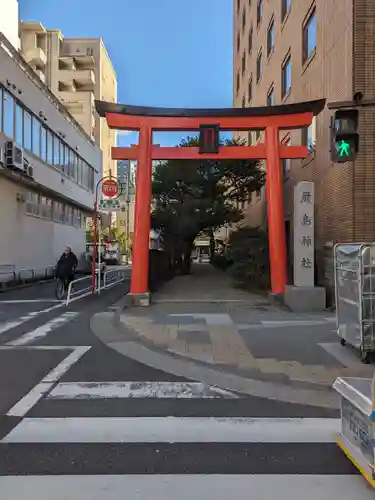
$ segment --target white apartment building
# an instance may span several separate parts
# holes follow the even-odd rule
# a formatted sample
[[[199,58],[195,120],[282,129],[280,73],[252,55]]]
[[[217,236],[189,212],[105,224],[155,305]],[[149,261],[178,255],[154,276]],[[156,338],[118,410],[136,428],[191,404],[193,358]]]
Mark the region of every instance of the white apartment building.
[[[2,33],[14,47],[18,51],[20,47],[19,28],[19,4],[18,0],[0,0],[0,33]]]
[[[0,150],[0,196],[2,207],[0,214],[0,265],[14,265],[16,270],[28,268],[40,269],[55,263],[66,245],[70,245],[78,257],[85,249],[85,219],[92,213],[94,204],[94,193],[102,158],[100,149],[23,59],[5,37],[0,35]]]
[[[110,173],[116,177],[116,161],[112,159],[111,150],[112,146],[116,145],[117,137],[117,131],[109,128],[105,119],[100,117],[96,112],[94,103],[95,99],[113,102],[117,102],[117,80],[114,68],[101,38],[70,38],[64,37],[61,31],[56,29],[51,30],[47,29],[39,22],[28,22],[22,21],[20,25],[21,51],[23,57],[42,80],[59,99],[86,132],[100,147],[103,155],[102,168],[102,175],[106,177]]]

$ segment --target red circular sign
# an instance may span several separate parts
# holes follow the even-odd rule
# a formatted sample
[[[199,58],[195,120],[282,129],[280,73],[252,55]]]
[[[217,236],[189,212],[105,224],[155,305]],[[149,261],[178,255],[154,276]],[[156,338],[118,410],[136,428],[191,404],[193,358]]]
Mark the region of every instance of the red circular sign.
[[[112,179],[109,179],[102,182],[102,191],[103,195],[112,198],[116,196],[118,194],[119,188],[117,181],[116,181]]]

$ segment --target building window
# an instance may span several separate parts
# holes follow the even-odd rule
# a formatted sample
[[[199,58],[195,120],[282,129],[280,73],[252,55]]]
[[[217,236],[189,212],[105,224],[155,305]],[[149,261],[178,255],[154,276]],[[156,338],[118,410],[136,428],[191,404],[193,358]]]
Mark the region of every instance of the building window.
[[[25,110],[24,113],[24,127],[23,136],[24,134],[23,141],[23,147],[29,151],[32,151],[32,117],[30,113]]]
[[[272,85],[267,94],[267,106],[273,106],[274,104],[274,86]]]
[[[257,25],[258,27],[261,22],[263,14],[263,4],[262,0],[258,0],[257,5]]]
[[[237,13],[239,13],[240,9],[240,0],[237,0]]]
[[[268,28],[267,35],[267,56],[270,56],[274,49],[274,41],[275,33],[274,20],[272,20]]]
[[[242,61],[241,66],[242,76],[245,72],[246,68],[246,60],[245,51],[242,56]]]
[[[286,180],[290,171],[291,167],[291,159],[283,159],[281,160],[282,164],[282,169],[284,177],[284,180]],[[291,146],[291,140],[289,136],[288,138],[283,140],[282,143],[282,144],[287,146]]]
[[[46,162],[47,162],[47,130],[46,128],[42,126],[41,129],[41,152],[40,156],[43,161]]]
[[[237,34],[236,45],[237,53],[239,52],[240,48],[240,35],[239,33]]]
[[[291,0],[281,0],[281,7],[282,21],[284,20],[286,16],[289,12],[291,8]]]
[[[308,147],[308,151],[310,155],[315,149],[316,141],[316,118],[314,117],[310,126],[308,127],[303,128],[302,131],[301,144]]]
[[[44,162],[54,166],[70,177],[74,181],[93,193],[95,174],[93,168],[89,165],[71,148],[60,139],[55,133],[42,123],[40,119],[29,111],[21,102],[16,99],[8,92],[0,86],[0,116],[3,120],[3,128],[5,135],[14,140],[23,148],[30,151]],[[88,173],[85,177],[83,174],[83,169]]]
[[[15,115],[16,123],[16,128],[15,126],[16,131],[15,136],[15,140],[18,145],[22,147],[23,145],[23,109],[17,102],[16,107],[16,117]]]
[[[245,98],[245,94],[242,99],[242,108],[245,108],[246,99]]]
[[[284,62],[282,68],[282,97],[284,97],[290,92],[291,88],[291,56],[289,55]]]
[[[304,62],[313,55],[316,49],[316,13],[314,9],[305,24],[303,28],[303,62]]]
[[[262,75],[262,52],[260,51],[258,55],[257,60],[256,70],[257,70],[256,74],[257,80],[257,84],[260,80]]]
[[[49,165],[53,165],[54,164],[53,153],[53,134],[48,129],[47,134],[47,162]]]
[[[239,92],[240,84],[240,76],[239,72],[237,72],[236,81],[236,90],[237,94]]]
[[[40,123],[37,119],[37,118],[33,117],[32,120],[32,141],[33,139],[32,151],[34,155],[40,157],[40,140],[41,136],[40,129]]]
[[[242,15],[242,31],[244,31],[246,24],[246,12],[244,8]]]
[[[252,91],[253,93],[252,84],[252,76],[251,76],[248,83],[248,102],[250,103],[252,100]]]
[[[250,54],[252,50],[253,38],[253,29],[251,28],[249,29],[248,38],[248,50],[249,54]]]
[[[262,130],[256,130],[255,135],[256,144],[257,143],[263,141],[264,141],[264,131]]]
[[[4,91],[3,96],[4,99],[3,104],[3,131],[5,135],[12,139],[14,138],[14,133],[15,111],[15,104],[14,99],[12,95],[6,91]]]
[[[53,139],[53,163],[56,167],[60,169],[61,168],[60,151],[60,140],[58,137],[54,136]]]
[[[252,144],[252,133],[250,130],[248,133],[248,146],[251,146]]]

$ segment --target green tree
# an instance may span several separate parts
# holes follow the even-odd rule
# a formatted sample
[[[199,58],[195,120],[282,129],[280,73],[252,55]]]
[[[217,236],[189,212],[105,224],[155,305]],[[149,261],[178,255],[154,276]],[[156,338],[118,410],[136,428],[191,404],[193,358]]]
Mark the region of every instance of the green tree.
[[[242,211],[236,208],[236,203],[244,201],[248,198],[250,193],[260,188],[264,182],[264,173],[260,167],[259,163],[252,160],[189,161],[183,160],[172,160],[162,164],[155,169],[153,181],[153,189],[154,209],[152,213],[151,223],[153,228],[162,230],[166,249],[172,256],[173,260],[179,262],[183,273],[187,273],[190,269],[190,260],[195,238],[201,233],[206,233],[212,237],[213,232],[225,224],[239,222],[243,217]],[[178,147],[185,147],[198,146],[198,136],[182,141]],[[221,144],[229,147],[243,145],[245,141],[235,140],[224,140]]]

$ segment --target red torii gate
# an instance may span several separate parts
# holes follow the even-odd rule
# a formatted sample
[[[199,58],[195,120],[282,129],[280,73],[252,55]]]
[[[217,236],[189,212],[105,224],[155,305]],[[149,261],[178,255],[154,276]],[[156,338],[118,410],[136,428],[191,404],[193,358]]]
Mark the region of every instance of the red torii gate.
[[[152,193],[152,160],[187,159],[191,160],[220,159],[265,159],[267,163],[266,174],[266,189],[268,204],[268,227],[272,294],[283,294],[287,283],[286,243],[283,196],[283,176],[280,159],[304,159],[308,154],[307,146],[287,146],[279,142],[279,130],[289,130],[310,126],[314,117],[322,111],[325,105],[325,99],[300,103],[275,106],[252,108],[197,109],[158,108],[124,105],[101,101],[94,101],[98,114],[106,119],[109,127],[113,129],[139,131],[139,143],[136,147],[112,147],[112,158],[116,160],[138,160],[136,185],[135,222],[132,259],[131,294],[147,300],[149,295],[148,280],[149,256],[150,208]],[[152,131],[198,131],[201,125],[212,125],[214,123],[223,131],[265,130],[265,141],[254,146],[220,147],[218,153],[200,154],[199,148],[193,147],[184,148],[152,146]]]

